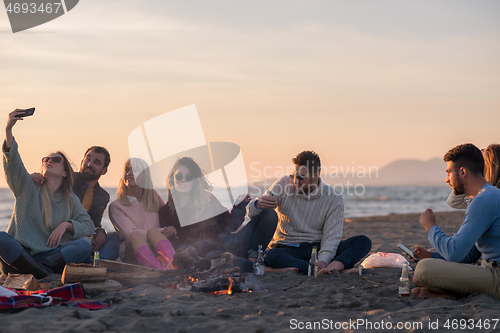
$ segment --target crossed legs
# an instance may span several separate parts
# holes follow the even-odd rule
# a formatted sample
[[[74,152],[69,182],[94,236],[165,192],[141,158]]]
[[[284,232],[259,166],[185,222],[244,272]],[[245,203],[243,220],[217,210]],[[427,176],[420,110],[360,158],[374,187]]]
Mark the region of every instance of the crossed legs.
[[[416,287],[411,291],[415,296],[424,297],[450,297],[455,298],[459,295],[467,295],[475,293],[484,293],[500,299],[500,269],[496,262],[488,263],[484,262],[483,266],[478,266],[467,264],[450,262],[439,259],[424,259],[417,264],[413,280]]]

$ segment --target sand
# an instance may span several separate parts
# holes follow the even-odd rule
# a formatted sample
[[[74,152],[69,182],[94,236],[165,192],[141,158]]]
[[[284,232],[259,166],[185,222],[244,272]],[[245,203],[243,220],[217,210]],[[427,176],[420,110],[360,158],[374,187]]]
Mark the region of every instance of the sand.
[[[398,324],[408,328],[396,331],[417,332],[461,331],[460,325],[484,324],[489,319],[489,329],[482,328],[466,329],[462,331],[475,332],[500,331],[500,322],[493,331],[494,319],[500,318],[500,301],[485,295],[473,295],[459,300],[404,298],[399,300],[397,288],[401,270],[393,268],[376,268],[364,271],[362,276],[351,274],[333,274],[312,278],[292,272],[268,274],[259,278],[251,274],[246,274],[247,286],[253,289],[253,293],[236,293],[232,295],[216,296],[204,293],[157,287],[152,285],[142,285],[119,291],[107,291],[95,296],[95,300],[113,303],[109,308],[93,311],[56,306],[40,309],[29,309],[16,313],[0,313],[1,326],[0,332],[32,331],[69,332],[271,332],[308,331],[322,330],[354,332],[359,331],[387,332],[396,329]],[[344,229],[344,238],[358,234],[365,234],[373,240],[373,251],[402,253],[395,245],[402,242],[410,248],[416,245],[430,246],[425,232],[418,223],[418,214],[347,219]],[[437,213],[438,223],[446,233],[451,234],[459,228],[464,212]]]

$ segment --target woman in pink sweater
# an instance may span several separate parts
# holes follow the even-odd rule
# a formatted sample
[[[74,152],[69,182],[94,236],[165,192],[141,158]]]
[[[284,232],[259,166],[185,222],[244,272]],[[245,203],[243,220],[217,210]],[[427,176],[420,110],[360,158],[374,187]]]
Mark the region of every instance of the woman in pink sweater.
[[[158,211],[165,203],[159,195],[153,188],[148,166],[146,162],[137,158],[133,158],[126,161],[118,187],[116,200],[110,204],[109,211],[110,219],[119,236],[123,241],[120,247],[120,257],[122,261],[136,264],[139,263],[147,267],[163,270],[170,266],[175,252],[170,242],[166,237],[172,235],[173,228],[160,228],[158,215]]]

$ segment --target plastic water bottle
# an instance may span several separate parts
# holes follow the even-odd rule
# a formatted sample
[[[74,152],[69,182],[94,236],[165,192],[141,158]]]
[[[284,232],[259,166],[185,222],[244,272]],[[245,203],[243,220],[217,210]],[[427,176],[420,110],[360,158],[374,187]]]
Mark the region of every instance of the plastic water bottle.
[[[408,275],[408,264],[409,263],[405,262],[402,269],[402,273],[399,284],[399,293],[398,298],[407,297],[410,295],[410,287]]]
[[[264,259],[262,245],[259,245],[258,248],[258,256],[256,261],[254,265],[254,269],[255,275],[264,275],[264,267],[265,267],[264,263]]]
[[[311,258],[309,262],[308,272],[308,276],[312,276],[317,277],[318,267],[318,263],[317,248],[315,245],[312,249]]]
[[[94,257],[93,266],[99,266],[100,264],[100,256],[99,251],[95,251],[94,253]]]

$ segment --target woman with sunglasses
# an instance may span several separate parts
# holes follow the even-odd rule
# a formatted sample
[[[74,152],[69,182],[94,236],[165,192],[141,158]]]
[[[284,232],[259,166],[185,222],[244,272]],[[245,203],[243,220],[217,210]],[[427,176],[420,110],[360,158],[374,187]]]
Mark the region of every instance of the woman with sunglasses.
[[[64,154],[60,151],[50,154],[42,159],[41,173],[47,180],[40,186],[35,185],[24,166],[18,151],[18,145],[12,134],[12,129],[18,120],[22,120],[25,113],[23,109],[17,109],[9,114],[6,130],[6,138],[3,144],[3,160],[5,173],[8,185],[15,198],[15,206],[7,232],[0,232],[0,265],[3,273],[20,273],[31,274],[38,278],[42,278],[49,274],[56,273],[62,273],[66,263],[77,263],[90,262],[92,246],[88,237],[92,236],[94,232],[94,225],[78,198],[72,193],[73,177],[73,171],[70,163]]]
[[[203,257],[209,252],[219,247],[225,238],[242,224],[246,212],[245,208],[251,197],[247,195],[242,202],[234,206],[231,212],[228,212],[211,192],[213,188],[196,162],[191,157],[183,157],[176,161],[167,178],[168,196],[168,202],[159,212],[160,226],[171,228],[176,235],[169,237],[175,249],[183,249],[190,245],[194,247],[199,256]]]
[[[190,245],[194,247],[198,255],[204,257],[218,256],[225,252],[233,253],[233,265],[239,266],[242,272],[251,272],[257,257],[258,244],[266,248],[275,231],[278,221],[276,212],[271,209],[264,209],[262,213],[242,226],[246,212],[246,207],[250,200],[250,195],[245,195],[242,201],[234,205],[231,212],[226,210],[211,192],[212,188],[198,164],[191,158],[185,157],[177,160],[169,174],[167,180],[169,191],[169,198],[167,203],[159,212],[161,226],[175,228],[175,237],[169,237],[175,249],[183,249]],[[266,272],[282,272],[288,270],[296,270],[294,267],[278,269],[265,267]],[[184,223],[198,222],[181,227],[180,218]]]
[[[153,188],[148,165],[144,160],[136,158],[130,158],[124,165],[117,192],[117,199],[110,204],[109,211],[110,219],[122,242],[119,250],[121,261],[137,264],[160,270],[169,268],[175,252],[170,242],[166,237],[173,234],[172,228],[160,228],[158,215],[158,211],[165,203],[158,193]]]

